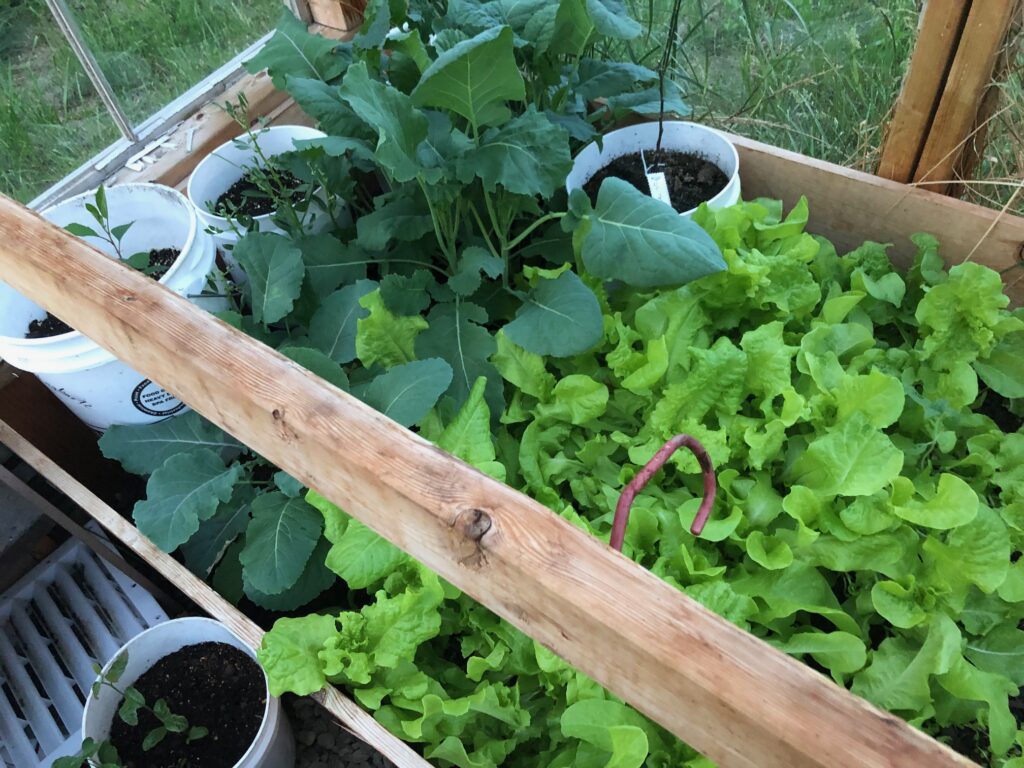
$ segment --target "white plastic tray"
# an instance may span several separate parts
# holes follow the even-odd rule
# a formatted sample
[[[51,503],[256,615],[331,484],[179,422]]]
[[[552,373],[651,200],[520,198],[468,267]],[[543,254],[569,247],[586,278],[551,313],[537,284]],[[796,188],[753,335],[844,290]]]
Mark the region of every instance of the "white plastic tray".
[[[103,665],[132,636],[168,618],[148,592],[103,561],[79,541],[72,538],[0,597],[0,766],[7,768],[48,768],[56,757],[73,753],[79,748],[81,719],[86,695],[94,678],[93,662]]]

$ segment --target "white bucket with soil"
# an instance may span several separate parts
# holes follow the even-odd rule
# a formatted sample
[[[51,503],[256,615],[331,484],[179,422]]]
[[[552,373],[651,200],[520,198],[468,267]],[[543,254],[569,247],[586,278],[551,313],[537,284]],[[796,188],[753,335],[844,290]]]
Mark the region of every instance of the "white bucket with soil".
[[[46,319],[46,310],[0,281],[0,356],[14,367],[36,374],[78,417],[95,430],[102,431],[112,425],[151,423],[182,412],[187,406],[164,389],[121,362],[77,330],[43,338],[26,338],[30,323]],[[220,311],[228,307],[226,298],[201,294],[222,290],[223,284],[215,270],[215,249],[212,239],[204,232],[192,207],[181,194],[170,188],[149,184],[132,184],[106,189],[110,227],[133,222],[121,241],[121,254],[126,258],[138,252],[171,248],[181,251],[159,282],[209,311]],[[77,223],[100,229],[84,207],[95,200],[94,193],[86,193],[58,204],[42,213],[43,217],[59,226]],[[110,244],[94,236],[82,239],[115,259],[117,254]]]
[[[128,654],[127,665],[117,684],[121,689],[131,686],[160,660],[188,646],[209,642],[224,643],[243,652],[252,660],[262,679],[265,702],[261,723],[249,747],[235,764],[233,768],[293,768],[295,761],[295,745],[290,725],[278,699],[271,696],[265,674],[256,661],[255,653],[243,641],[220,622],[205,617],[187,617],[162,623],[139,634],[123,646],[104,666],[103,673],[108,672],[114,661],[124,653]],[[122,699],[115,691],[105,686],[96,698],[90,692],[86,701],[82,722],[82,736],[100,741],[108,739]],[[202,695],[232,697],[234,691],[226,687],[219,690],[204,691]],[[204,726],[198,722],[190,722],[189,726]],[[205,739],[216,735],[212,729]],[[156,702],[146,701],[150,707]]]
[[[248,136],[226,142],[197,164],[188,182],[187,194],[205,228],[211,232],[235,282],[245,282],[245,276],[231,256],[230,251],[241,236],[249,230],[237,222],[214,212],[219,199],[243,178],[247,170],[263,166]],[[254,132],[255,141],[264,157],[269,158],[295,150],[295,141],[323,138],[327,135],[311,127],[292,125],[278,125]],[[300,214],[300,221],[304,231],[310,233],[322,232],[330,222],[330,217],[323,208],[312,201],[306,211]],[[262,232],[283,233],[283,229],[273,222],[275,211],[252,217],[253,227]]]
[[[710,208],[721,208],[739,202],[741,191],[738,153],[730,141],[718,131],[698,124],[682,121],[665,121],[661,147],[665,150],[693,155],[717,166],[727,179],[723,189],[706,201]],[[576,156],[566,184],[567,190],[582,189],[590,179],[616,159],[642,151],[648,163],[652,163],[657,145],[659,129],[658,122],[649,122],[616,130],[604,135],[601,147],[595,142],[588,145]],[[695,206],[679,212],[683,216],[690,217],[697,210]]]

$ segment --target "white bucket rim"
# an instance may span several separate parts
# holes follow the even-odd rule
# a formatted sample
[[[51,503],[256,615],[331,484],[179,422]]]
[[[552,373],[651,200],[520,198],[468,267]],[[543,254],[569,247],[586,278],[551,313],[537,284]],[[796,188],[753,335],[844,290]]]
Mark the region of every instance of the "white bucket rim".
[[[598,171],[617,158],[635,151],[635,148],[624,146],[621,151],[611,150],[605,156],[606,148],[605,141],[611,138],[623,137],[627,135],[654,133],[656,138],[659,123],[655,120],[616,129],[602,135],[602,144],[599,148],[596,140],[587,144],[574,157],[574,170],[579,159],[588,151],[596,151],[598,155],[605,163],[583,177],[581,181],[567,181],[566,186],[568,192],[581,188]],[[674,128],[679,127],[705,133],[718,141],[731,161],[733,171],[727,174],[728,180],[726,186],[717,194],[705,202],[710,207],[732,195],[733,182],[739,175],[739,155],[736,147],[723,132],[702,124],[683,120],[665,120],[663,124],[667,133]],[[697,207],[678,212],[682,216],[690,216],[698,209]],[[721,169],[725,174],[727,169]]]
[[[246,138],[239,136],[225,142],[212,151],[198,163],[189,178],[186,188],[187,199],[203,220],[223,230],[230,228],[230,219],[214,213],[207,208],[204,201],[196,201],[193,196],[193,180],[201,175],[214,161],[224,159],[218,154],[226,148],[234,147],[236,142]],[[309,134],[305,136],[296,136],[300,140],[326,138],[327,134],[313,127],[296,124],[278,124],[261,128],[252,131],[256,138],[275,132],[295,132]],[[261,224],[269,221],[277,211],[274,211],[254,217],[253,221]]]

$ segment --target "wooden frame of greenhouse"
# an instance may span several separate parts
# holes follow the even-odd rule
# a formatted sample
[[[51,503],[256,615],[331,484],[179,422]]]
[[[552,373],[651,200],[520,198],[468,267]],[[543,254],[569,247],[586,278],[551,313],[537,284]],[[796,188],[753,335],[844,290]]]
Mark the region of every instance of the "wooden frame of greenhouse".
[[[720,617],[526,496],[466,465],[284,357],[136,272],[125,268],[6,197],[0,201],[0,275],[12,288],[51,311],[57,308],[68,323],[279,467],[328,499],[723,767],[948,766],[974,764],[892,714],[886,713]],[[774,197],[789,207],[806,195],[813,213],[807,229],[848,250],[867,240],[892,243],[891,256],[904,267],[915,252],[909,235],[923,230],[938,237],[948,266],[970,260],[999,272],[1014,306],[1024,298],[1024,218],[943,195],[944,185],[913,182],[948,180],[972,130],[1016,4],[1005,0],[931,0],[923,14],[916,47],[883,149],[879,176],[863,173],[737,136],[728,136],[739,152],[745,198]],[[199,609],[224,622],[255,648],[263,635],[258,626],[171,556],[161,551],[96,494],[105,479],[89,434],[42,388],[9,373],[0,380],[0,442],[76,503],[119,543],[184,592]],[[241,130],[217,105],[245,93],[252,115],[273,124],[313,124],[300,108],[264,74],[243,76],[175,128],[175,149],[158,148],[143,170],[110,173],[108,183],[151,181],[182,189],[198,161]],[[337,720],[402,768],[429,764],[336,688],[314,696]],[[339,40],[351,35],[359,16],[335,0],[297,0],[292,8],[316,32]]]

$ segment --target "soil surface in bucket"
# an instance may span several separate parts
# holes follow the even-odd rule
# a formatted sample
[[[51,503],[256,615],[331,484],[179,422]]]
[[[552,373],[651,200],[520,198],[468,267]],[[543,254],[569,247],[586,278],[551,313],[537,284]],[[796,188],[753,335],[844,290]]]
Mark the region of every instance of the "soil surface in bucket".
[[[189,727],[202,726],[208,729],[207,735],[187,745],[183,734],[169,733],[159,744],[148,751],[142,750],[142,743],[148,733],[161,724],[149,711],[139,710],[138,726],[129,726],[116,716],[112,725],[110,739],[117,750],[124,768],[232,768],[250,747],[260,727],[266,703],[266,687],[261,669],[251,657],[231,645],[217,642],[205,642],[185,647],[161,659],[135,682],[134,686],[145,698],[147,705],[151,707],[161,698],[165,699],[171,712],[186,717]]]
[[[44,319],[37,319],[30,322],[25,334],[25,338],[30,339],[47,338],[73,332],[73,328],[50,312]],[[148,253],[148,266],[141,271],[156,280],[161,279],[180,256],[180,249],[172,248],[165,248],[161,249],[151,249]]]
[[[254,179],[254,174],[265,173],[258,169],[250,169],[224,193],[218,198],[212,210],[215,214],[227,217],[237,215],[256,216],[272,213],[276,207],[274,201],[261,189]],[[290,197],[293,204],[301,202],[305,194],[297,189],[303,185],[303,181],[287,171],[280,170],[274,175],[267,174],[271,183],[279,182],[280,187],[277,191],[283,197]]]
[[[159,280],[171,267],[180,255],[181,250],[173,248],[164,248],[162,249],[153,249],[149,251],[149,266],[144,272],[154,279]]]
[[[36,319],[31,321],[25,334],[25,338],[30,339],[34,339],[47,338],[71,332],[75,330],[51,313],[48,313],[44,319]]]
[[[664,172],[673,207],[680,213],[688,211],[711,199],[725,188],[729,179],[718,166],[704,158],[693,154],[676,151],[663,150],[659,157],[653,152],[644,152],[651,172]],[[617,157],[596,173],[583,187],[594,205],[601,184],[609,175],[626,181],[645,194],[651,194],[644,169],[643,160],[638,152]]]

